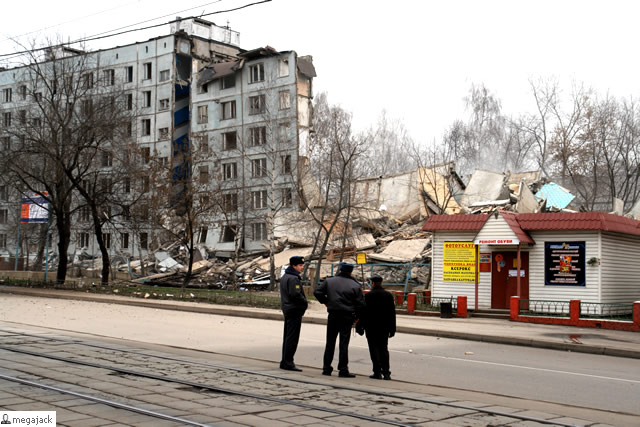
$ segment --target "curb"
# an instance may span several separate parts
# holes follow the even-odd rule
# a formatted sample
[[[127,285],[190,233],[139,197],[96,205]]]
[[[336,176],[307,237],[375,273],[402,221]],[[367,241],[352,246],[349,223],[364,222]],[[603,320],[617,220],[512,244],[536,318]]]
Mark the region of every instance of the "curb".
[[[581,353],[640,359],[640,351],[593,345],[566,343],[509,336],[504,336],[420,328],[405,326],[397,326],[397,333],[458,339],[499,344],[514,345]],[[110,296],[99,297],[83,294],[74,295],[49,293],[38,291],[34,292],[26,288],[0,287],[0,293],[28,296],[114,304],[178,311],[229,316],[240,317],[250,317],[258,319],[275,320],[283,320],[283,315],[279,312],[254,311],[241,306],[236,309],[228,308],[218,305],[201,306],[195,305],[184,305],[156,302],[152,300],[143,300],[139,301]],[[303,323],[323,325],[327,324],[327,317],[304,316]]]

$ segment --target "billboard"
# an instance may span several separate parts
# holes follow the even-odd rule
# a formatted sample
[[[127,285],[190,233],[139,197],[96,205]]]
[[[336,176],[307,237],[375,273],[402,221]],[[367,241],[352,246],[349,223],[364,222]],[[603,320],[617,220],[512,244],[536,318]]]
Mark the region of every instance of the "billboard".
[[[476,275],[476,251],[474,242],[444,242],[443,253],[443,282],[471,283],[475,283]]]
[[[545,242],[545,285],[550,286],[556,285],[579,286],[585,286],[585,241],[577,242]]]
[[[20,221],[22,223],[44,223],[48,222],[49,215],[48,208],[48,202],[40,193],[33,196],[22,198]]]

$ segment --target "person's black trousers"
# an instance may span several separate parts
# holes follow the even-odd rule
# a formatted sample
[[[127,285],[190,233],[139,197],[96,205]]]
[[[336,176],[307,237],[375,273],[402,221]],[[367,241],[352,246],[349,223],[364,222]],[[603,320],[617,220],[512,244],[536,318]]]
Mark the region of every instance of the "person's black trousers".
[[[366,331],[366,336],[368,343],[369,351],[373,366],[373,373],[377,375],[390,375],[388,344],[388,333],[379,333]]]
[[[353,324],[354,319],[352,313],[329,313],[328,318],[326,338],[326,345],[323,360],[323,372],[328,373],[333,371],[332,364],[335,350],[336,338],[340,335],[339,348],[339,353],[338,372],[348,372],[348,348],[350,340],[351,329]]]
[[[280,365],[281,368],[290,368],[295,366],[294,361],[294,356],[298,345],[302,320],[302,315],[298,313],[292,314],[284,314],[284,331],[283,336],[282,359]]]

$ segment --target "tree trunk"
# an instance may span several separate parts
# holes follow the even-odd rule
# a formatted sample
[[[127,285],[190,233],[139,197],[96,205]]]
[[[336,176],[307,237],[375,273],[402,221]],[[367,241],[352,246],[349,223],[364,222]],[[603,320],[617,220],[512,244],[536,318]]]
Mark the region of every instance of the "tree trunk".
[[[59,239],[58,243],[59,261],[56,276],[57,283],[61,284],[65,282],[67,271],[68,256],[67,252],[71,237],[71,226],[70,219],[64,214],[60,215],[58,211],[56,223]]]

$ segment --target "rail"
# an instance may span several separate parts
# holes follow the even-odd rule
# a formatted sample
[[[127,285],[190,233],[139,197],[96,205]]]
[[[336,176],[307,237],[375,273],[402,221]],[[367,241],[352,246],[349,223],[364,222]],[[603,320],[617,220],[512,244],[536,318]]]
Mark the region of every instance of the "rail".
[[[529,316],[552,317],[570,317],[570,301],[539,300],[521,299],[519,301],[519,314]]]
[[[629,321],[633,320],[633,303],[604,303],[582,302],[580,304],[580,318],[592,318],[614,320]]]

